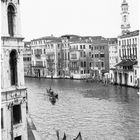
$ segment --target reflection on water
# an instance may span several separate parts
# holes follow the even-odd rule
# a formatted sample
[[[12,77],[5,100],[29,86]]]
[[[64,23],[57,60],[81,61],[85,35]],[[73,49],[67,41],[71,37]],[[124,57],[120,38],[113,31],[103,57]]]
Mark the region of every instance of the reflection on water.
[[[117,86],[107,85],[109,86],[103,86],[102,84],[92,83],[87,83],[83,81],[69,80],[65,80],[33,79],[26,78],[26,85],[28,89],[29,110],[35,124],[37,128],[40,132],[45,138],[49,138],[51,140],[56,140],[56,130],[59,130],[61,136],[63,136],[64,132],[68,135],[68,140],[72,140],[78,133],[80,130],[84,140],[94,140],[92,139],[101,140],[138,140],[139,134],[138,130],[139,124],[139,101],[137,91],[136,89]],[[51,84],[52,81],[52,87],[59,95],[59,99],[54,106],[52,105],[45,94],[46,92],[46,87],[49,87]]]

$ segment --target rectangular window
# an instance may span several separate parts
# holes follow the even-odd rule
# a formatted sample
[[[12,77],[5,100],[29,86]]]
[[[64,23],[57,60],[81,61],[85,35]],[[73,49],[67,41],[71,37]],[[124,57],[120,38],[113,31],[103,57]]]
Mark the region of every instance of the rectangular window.
[[[130,78],[132,84],[132,75]]]
[[[121,45],[121,41],[119,41],[119,47]]]
[[[104,67],[104,62],[101,62],[101,67]]]
[[[1,108],[1,129],[5,128],[4,127],[4,124],[3,117],[4,119],[3,114],[3,108]]]
[[[82,45],[80,45],[80,49],[82,49]]]
[[[86,70],[84,70],[84,75],[86,72]]]
[[[86,52],[84,52],[84,57],[86,57]]]
[[[13,124],[16,124],[21,123],[21,105],[14,105],[13,108]]]
[[[104,54],[100,54],[100,57],[105,57],[105,55]]]
[[[82,57],[82,52],[80,52],[80,57]]]
[[[51,44],[51,49],[53,49],[53,44]]]
[[[133,45],[134,43],[134,37],[133,39]]]
[[[137,70],[135,70],[135,77],[137,74]]]
[[[21,140],[21,136],[17,136],[19,137],[15,137],[14,140]]]
[[[137,38],[135,38],[135,44],[137,44]]]
[[[91,52],[89,52],[89,57],[91,57]]]

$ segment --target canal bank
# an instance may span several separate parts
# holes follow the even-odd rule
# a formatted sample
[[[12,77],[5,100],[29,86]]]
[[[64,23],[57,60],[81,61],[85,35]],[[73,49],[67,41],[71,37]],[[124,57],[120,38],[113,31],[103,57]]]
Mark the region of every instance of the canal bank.
[[[35,126],[33,121],[30,115],[28,113],[27,118],[27,124],[28,136],[28,140],[46,140],[44,139],[43,139],[38,131],[37,132],[36,126]]]
[[[58,80],[62,79],[67,80],[77,80],[84,81],[88,83],[103,83],[103,85],[112,85],[116,86],[116,85],[120,86],[133,88],[138,89],[140,88],[137,86],[132,86],[123,84],[119,84],[111,82],[109,79],[98,80],[96,79],[76,79],[75,77],[75,79],[68,77],[70,78],[66,77],[63,77],[65,78],[61,77],[54,78],[48,77],[39,77],[29,76],[25,76],[25,78],[29,78],[40,79],[45,79]]]

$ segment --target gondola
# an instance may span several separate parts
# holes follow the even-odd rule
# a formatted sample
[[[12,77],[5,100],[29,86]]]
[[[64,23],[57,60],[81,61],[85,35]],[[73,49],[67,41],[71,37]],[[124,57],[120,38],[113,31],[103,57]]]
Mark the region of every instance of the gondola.
[[[47,94],[49,97],[53,97],[57,99],[58,99],[58,94],[57,94],[50,88],[51,89],[46,89],[47,93]]]
[[[67,136],[66,135],[64,131],[64,135],[62,139],[59,137],[59,131],[57,129],[56,133],[57,137],[57,140],[67,140]],[[72,139],[75,140],[82,140],[81,132],[80,131],[76,138]]]
[[[58,94],[57,94],[50,88],[51,89],[46,89],[48,97],[49,97],[50,102],[54,105],[56,103],[56,99],[58,99]]]
[[[72,140],[82,140],[81,132],[79,132],[79,133],[75,139]]]
[[[49,98],[50,102],[54,105],[56,102],[56,98],[55,97],[51,97],[51,95]]]

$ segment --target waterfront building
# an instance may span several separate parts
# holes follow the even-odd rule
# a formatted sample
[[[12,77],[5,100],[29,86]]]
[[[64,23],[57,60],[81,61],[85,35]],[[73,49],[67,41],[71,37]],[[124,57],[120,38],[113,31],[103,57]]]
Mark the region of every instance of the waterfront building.
[[[46,65],[47,67],[46,54],[46,43],[51,41],[54,37],[53,36],[49,36],[47,37],[43,37],[31,40],[31,45],[32,59],[31,57],[32,61],[31,59],[32,63],[31,65],[32,69],[32,76],[37,77],[45,77],[47,76]],[[52,46],[48,46],[48,48],[50,47]]]
[[[137,30],[135,31],[129,32],[118,37],[118,43],[119,53],[120,61],[116,66],[116,70],[114,71],[115,77],[115,83],[122,85],[132,86],[136,86],[136,88],[139,84],[139,73],[138,60],[138,56],[139,38],[139,30]]]
[[[70,56],[69,64],[70,76],[73,77],[75,79],[83,79],[88,78],[90,77],[91,61],[91,42],[88,41],[81,37],[77,38],[74,38],[70,40],[70,52],[69,50]]]
[[[118,38],[118,42],[119,58],[119,62],[116,66],[116,68],[114,71],[114,75],[115,83],[117,84],[129,86],[135,87],[139,87],[139,71],[138,58],[139,38],[139,30],[131,31],[129,31],[130,27],[129,20],[128,21],[129,17],[128,8],[128,3],[124,0],[123,1],[122,5],[121,3],[122,14],[121,12],[122,18],[122,26],[121,24],[122,33]]]
[[[31,49],[30,42],[24,42],[24,49],[23,56],[24,70],[24,76],[31,76],[32,75],[31,62]]]
[[[69,43],[70,35],[65,35],[61,36],[62,45],[62,49],[64,57],[63,63],[64,61],[63,70],[63,76],[66,78],[70,78],[69,63],[69,57],[70,59],[69,55],[70,45]]]
[[[118,42],[117,38],[108,38],[109,52],[109,74],[110,82],[113,83],[114,83],[114,79],[113,76],[114,78],[114,74],[113,70],[115,69],[115,65],[119,62],[119,58],[118,47]]]
[[[94,77],[95,78],[99,80],[102,80],[105,73],[109,73],[109,51],[108,40],[102,37],[98,37],[94,38],[95,37],[91,38],[92,40],[92,46],[91,50],[92,54],[91,53],[92,61],[93,64],[91,65],[93,66],[92,69],[92,74]]]
[[[23,58],[23,49],[24,47],[23,38],[21,34],[20,12],[20,1],[18,0],[10,1],[12,0],[1,0],[1,27],[2,25],[1,32],[1,139],[4,140],[27,140],[27,130],[26,113],[27,103],[26,101],[27,97],[27,93],[24,81],[24,77]]]
[[[45,45],[46,39],[44,39],[44,37],[40,38],[31,40],[31,49],[32,55],[31,59],[32,63],[31,64],[32,72],[32,76],[35,77],[42,77],[46,76],[46,70],[45,72],[46,66],[46,54],[45,49],[46,51]]]
[[[48,37],[44,37],[31,40],[31,44],[32,58],[32,76],[35,77],[39,77],[56,78],[61,77],[63,74],[63,55],[61,39],[53,36],[46,36]]]
[[[68,78],[72,77],[76,79],[81,79],[88,78],[94,76],[98,77],[98,79],[102,79],[103,74],[109,72],[109,53],[108,40],[100,36],[88,36],[68,35],[64,35],[59,38],[55,37],[44,37],[32,40],[31,42],[32,56],[32,75],[38,77],[59,78]]]
[[[64,63],[63,60],[64,62],[62,47],[61,39],[59,38],[55,38],[55,39],[50,41],[46,43],[46,73],[47,71],[46,75],[47,73],[46,77],[53,78],[58,78],[63,77],[63,67]]]

